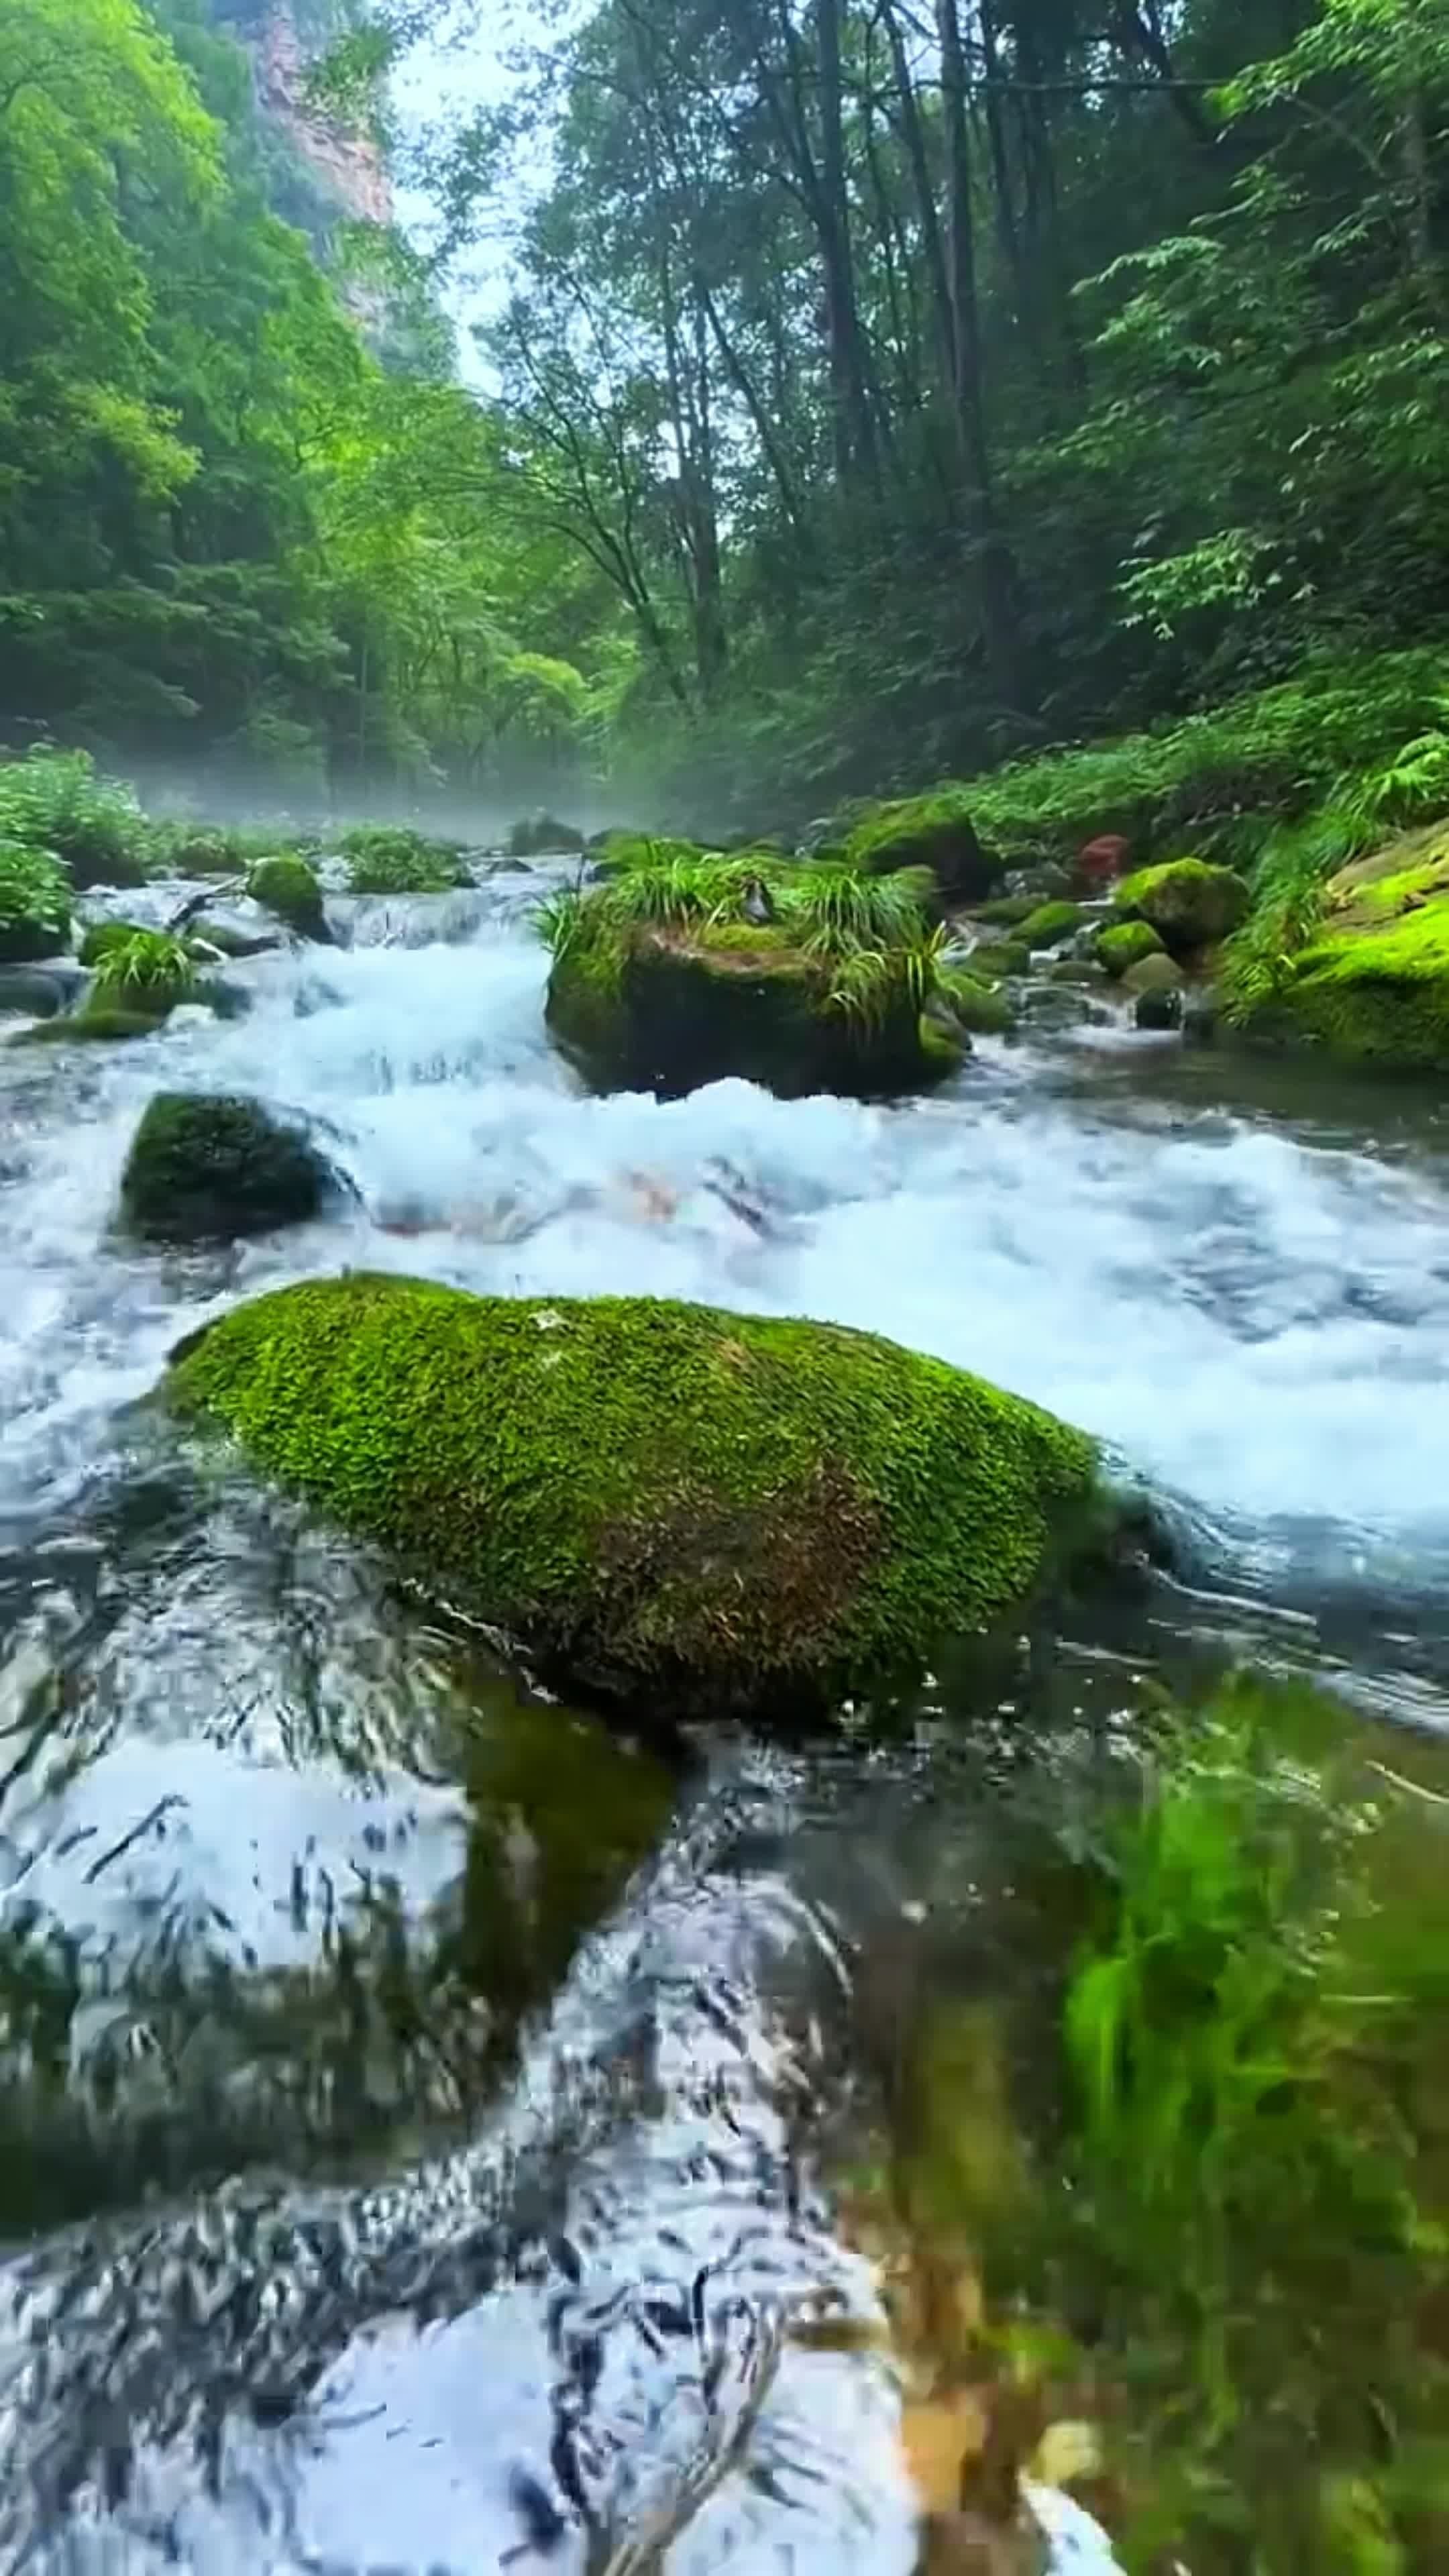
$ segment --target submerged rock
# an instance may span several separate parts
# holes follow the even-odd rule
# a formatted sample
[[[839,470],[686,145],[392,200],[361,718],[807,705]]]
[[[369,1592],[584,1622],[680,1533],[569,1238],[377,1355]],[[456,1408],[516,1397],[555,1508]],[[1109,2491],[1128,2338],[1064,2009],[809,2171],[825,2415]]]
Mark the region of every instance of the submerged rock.
[[[822,1324],[750,1317],[670,1301],[494,1299],[398,1277],[355,1274],[274,1292],[237,1309],[180,1346],[162,1393],[175,1414],[224,1424],[254,1460],[357,1536],[385,1545],[416,1577],[582,1685],[668,1713],[804,1714],[914,1672],[940,1641],[1014,1613],[1052,1570],[1100,1547],[1120,1516],[1103,1494],[1094,1443],[1022,1400],[878,1338]]]
[[[1146,921],[1175,956],[1189,955],[1229,936],[1246,919],[1253,899],[1248,882],[1233,869],[1192,858],[1186,858],[1143,869],[1117,885],[1114,900],[1118,913]]]
[[[160,1093],[149,1103],[130,1150],[121,1185],[122,1212],[131,1229],[154,1239],[180,1243],[225,1240],[315,1218],[344,1190],[338,1175],[301,1130],[279,1118],[261,1103],[245,1096]]]

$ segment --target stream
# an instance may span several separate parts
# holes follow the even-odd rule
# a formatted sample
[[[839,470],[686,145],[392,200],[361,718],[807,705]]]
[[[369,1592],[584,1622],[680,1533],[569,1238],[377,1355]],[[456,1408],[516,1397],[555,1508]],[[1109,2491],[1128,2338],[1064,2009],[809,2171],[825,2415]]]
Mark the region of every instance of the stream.
[[[875,2316],[874,2271],[840,2224],[830,2174],[874,2073],[870,2039],[953,1974],[982,1989],[1013,1974],[1030,1774],[1071,1788],[1132,1680],[1240,1655],[1329,1678],[1367,1709],[1423,1734],[1449,1718],[1449,1110],[1089,1022],[984,1042],[946,1090],[905,1106],[776,1099],[732,1081],[675,1102],[586,1096],[543,1031],[544,956],[527,920],[548,873],[500,868],[447,898],[330,902],[338,947],[281,950],[228,969],[250,1008],[225,1024],[191,1011],[130,1046],[0,1051],[0,2516],[3,2569],[440,2576],[495,2568],[912,2576],[918,2543],[891,2373],[867,2339],[791,2336],[800,2316]],[[988,1709],[947,1673],[889,1742],[638,1744],[551,1700],[343,1541],[209,1457],[168,1448],[140,1403],[179,1337],[243,1295],[346,1266],[415,1272],[490,1293],[651,1293],[866,1326],[980,1372],[1097,1432],[1183,1535],[1180,1561],[1125,1627],[1030,1640]],[[185,1086],[251,1091],[309,1117],[358,1195],[328,1222],[223,1252],[143,1254],[113,1229],[120,1170],[146,1099]],[[163,922],[192,888],[168,885],[96,907]],[[1106,2564],[1063,2523],[1057,2568]]]

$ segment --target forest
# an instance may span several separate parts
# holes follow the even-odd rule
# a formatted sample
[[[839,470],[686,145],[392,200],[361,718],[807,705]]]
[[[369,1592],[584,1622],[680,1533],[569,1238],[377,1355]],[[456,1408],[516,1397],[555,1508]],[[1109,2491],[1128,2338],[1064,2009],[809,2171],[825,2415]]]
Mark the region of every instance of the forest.
[[[15,747],[44,733],[119,760],[265,772],[283,793],[418,795],[564,781],[696,829],[797,827],[846,798],[977,773],[1008,755],[1122,734],[1316,677],[1391,699],[1380,750],[1426,723],[1421,653],[1449,617],[1447,14],[1415,0],[613,0],[520,38],[508,97],[422,135],[397,132],[386,80],[430,14],[369,15],[340,0],[302,15],[312,116],[416,173],[442,214],[425,258],[395,227],[333,206],[258,98],[251,54],[268,11],[213,0],[10,0],[0,30],[0,699]],[[437,286],[484,239],[499,287],[464,371]]]

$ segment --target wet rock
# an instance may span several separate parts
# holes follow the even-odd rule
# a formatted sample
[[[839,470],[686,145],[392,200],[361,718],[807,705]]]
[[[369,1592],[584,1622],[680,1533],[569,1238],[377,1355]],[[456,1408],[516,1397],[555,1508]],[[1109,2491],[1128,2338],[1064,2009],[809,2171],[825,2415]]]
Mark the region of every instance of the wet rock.
[[[1214,995],[1201,993],[1184,997],[1182,1016],[1182,1031],[1185,1043],[1200,1047],[1211,1046],[1216,1040],[1221,1022],[1221,1007]]]
[[[1001,862],[984,849],[971,822],[963,791],[945,788],[929,795],[887,803],[871,809],[846,837],[845,854],[849,866],[865,874],[883,874],[918,866],[928,868],[946,899],[970,901],[989,895],[1001,876]]]
[[[972,970],[987,979],[996,981],[1023,976],[1030,972],[1031,958],[1029,951],[1016,940],[994,940],[980,943],[971,953]]]
[[[1133,854],[1132,845],[1123,835],[1103,834],[1089,841],[1077,853],[1076,872],[1080,881],[1097,893],[1104,891],[1130,870]]]
[[[223,959],[240,962],[262,954],[275,952],[282,944],[280,938],[272,932],[247,930],[210,914],[204,914],[195,921],[192,935],[198,946],[211,949]]]
[[[1138,994],[1134,1003],[1134,1025],[1142,1032],[1162,1033],[1178,1030],[1182,1022],[1183,998],[1180,990],[1171,988],[1145,990]]]
[[[420,1281],[355,1274],[277,1292],[236,1309],[182,1346],[162,1392],[175,1413],[231,1428],[255,1461],[358,1536],[385,1546],[422,1581],[589,1689],[665,1712],[771,1715],[825,1708],[917,1667],[939,1639],[1014,1613],[1055,1565],[1099,1554],[1118,1507],[1103,1498],[1093,1443],[1022,1401],[874,1337],[810,1323],[738,1316],[658,1299],[482,1299]]]
[[[1096,933],[1094,952],[1105,973],[1118,980],[1144,959],[1164,952],[1162,939],[1147,921],[1138,920],[1112,923]]]
[[[345,1192],[346,1185],[301,1129],[281,1119],[259,1102],[243,1096],[161,1093],[150,1102],[134,1139],[122,1179],[121,1207],[130,1229],[153,1240],[181,1243],[227,1240],[313,1219]]]
[[[1156,952],[1139,959],[1121,978],[1122,988],[1134,998],[1179,993],[1185,981],[1181,967],[1164,952]]]
[[[582,854],[587,846],[585,836],[578,830],[544,811],[515,822],[505,843],[509,857],[524,859],[539,856]]]
[[[264,909],[272,913],[300,938],[325,944],[332,938],[326,919],[320,882],[311,863],[296,855],[280,855],[263,860],[250,871],[245,888],[249,896]]]
[[[1047,970],[1050,978],[1054,983],[1075,985],[1086,988],[1100,989],[1103,984],[1103,973],[1091,956],[1071,955],[1054,960]]]
[[[97,1005],[76,1011],[67,1011],[19,1031],[6,1042],[11,1045],[110,1043],[155,1035],[164,1023],[155,1013],[139,1013],[123,1008]]]
[[[1173,956],[1189,956],[1230,935],[1246,919],[1253,900],[1248,882],[1232,869],[1189,857],[1147,868],[1121,881],[1113,899],[1120,915],[1147,921]]]
[[[973,1035],[1002,1035],[1014,1024],[1015,1010],[1010,998],[994,984],[977,975],[969,965],[941,968],[938,978],[938,996],[957,1027]]]
[[[40,1018],[49,1018],[65,1008],[70,998],[70,992],[60,973],[16,966],[0,969],[0,1012],[22,1013]]]
[[[1014,934],[1017,941],[1031,953],[1056,948],[1080,930],[1086,917],[1079,905],[1063,900],[1053,900],[1038,906],[1019,924]]]

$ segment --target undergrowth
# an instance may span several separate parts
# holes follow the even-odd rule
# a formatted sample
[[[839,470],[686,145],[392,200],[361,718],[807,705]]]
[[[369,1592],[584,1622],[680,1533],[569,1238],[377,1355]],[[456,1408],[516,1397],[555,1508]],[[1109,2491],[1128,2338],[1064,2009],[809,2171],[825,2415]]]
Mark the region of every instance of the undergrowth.
[[[98,884],[135,884],[150,872],[149,828],[132,789],[98,776],[91,758],[84,752],[36,749],[21,759],[0,763],[0,837],[54,853],[77,888]]]

